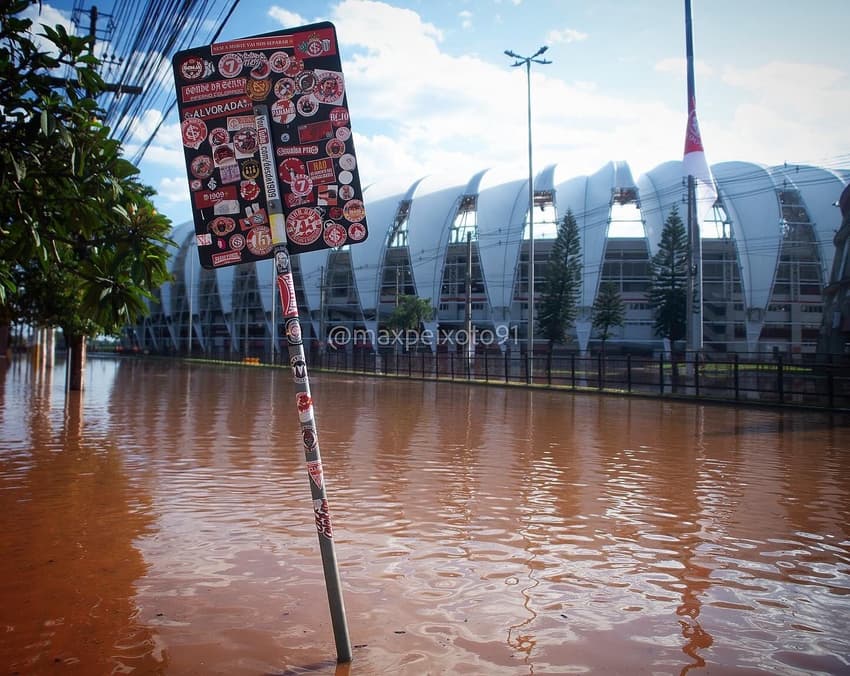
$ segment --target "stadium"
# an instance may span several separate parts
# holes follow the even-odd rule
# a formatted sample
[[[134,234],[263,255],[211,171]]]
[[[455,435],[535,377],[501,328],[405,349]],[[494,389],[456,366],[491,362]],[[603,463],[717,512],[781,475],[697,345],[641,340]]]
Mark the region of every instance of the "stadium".
[[[460,184],[435,176],[422,177],[400,191],[373,185],[365,189],[369,237],[355,246],[303,254],[292,258],[297,300],[306,344],[315,348],[341,328],[376,336],[403,294],[429,299],[437,314],[424,328],[437,334],[464,329],[469,306],[473,330],[513,336],[518,349],[527,344],[529,249],[534,251],[535,296],[537,304],[558,222],[570,208],[580,228],[582,273],[578,315],[564,348],[584,354],[594,352],[601,344],[592,327],[591,310],[601,282],[614,282],[626,306],[625,322],[606,343],[606,350],[651,354],[663,349],[646,297],[650,259],[656,251],[665,219],[675,207],[684,220],[686,192],[681,160],[663,163],[634,180],[627,162],[611,161],[590,176],[572,176],[565,165],[552,165],[537,174],[534,181],[533,248],[528,245],[528,180],[484,169]],[[824,290],[830,279],[841,216],[837,203],[850,178],[850,172],[807,165],[766,166],[738,161],[711,165],[718,197],[700,225],[702,249],[702,315],[704,350],[708,353],[815,353],[824,314]],[[133,348],[153,352],[270,355],[286,351],[272,261],[208,270],[199,266],[192,222],[175,226],[169,267],[175,280],[162,286],[148,316],[127,332]],[[548,341],[534,336],[535,350],[548,349]],[[457,349],[455,345],[434,343],[432,349]],[[471,283],[467,286],[468,258],[471,262]]]

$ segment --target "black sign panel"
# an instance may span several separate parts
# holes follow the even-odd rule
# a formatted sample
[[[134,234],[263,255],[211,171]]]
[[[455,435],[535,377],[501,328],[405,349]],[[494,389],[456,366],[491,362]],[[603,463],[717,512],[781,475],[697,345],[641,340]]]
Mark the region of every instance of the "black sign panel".
[[[350,123],[344,78],[333,24],[325,22],[178,52],[173,59],[177,98],[199,257],[206,269],[266,259],[272,257],[274,214],[283,212],[286,241],[291,254],[358,243],[367,237],[366,217]]]

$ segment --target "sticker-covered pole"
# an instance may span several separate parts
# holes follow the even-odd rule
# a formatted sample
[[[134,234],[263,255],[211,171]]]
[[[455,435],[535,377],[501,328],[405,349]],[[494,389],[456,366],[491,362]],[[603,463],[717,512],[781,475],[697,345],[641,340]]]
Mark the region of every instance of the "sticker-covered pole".
[[[318,436],[308,375],[285,228],[285,221],[276,173],[267,105],[256,105],[254,111],[259,142],[260,160],[270,222],[277,284],[280,296],[290,364],[294,380],[296,404],[305,455],[326,586],[336,646],[338,662],[349,662],[352,658],[351,648],[334,545],[333,532],[324,479]]]

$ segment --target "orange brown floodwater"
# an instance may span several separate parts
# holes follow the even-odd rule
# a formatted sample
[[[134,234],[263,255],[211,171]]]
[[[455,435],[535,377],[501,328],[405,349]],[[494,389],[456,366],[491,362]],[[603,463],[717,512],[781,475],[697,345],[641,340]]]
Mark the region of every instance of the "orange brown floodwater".
[[[313,374],[312,386],[354,660],[338,666],[290,374],[287,370],[95,358],[89,361],[84,395],[64,396],[64,363],[47,372],[24,357],[0,362],[0,657],[5,673],[154,674],[773,674],[850,673],[850,416],[607,397],[521,389]]]

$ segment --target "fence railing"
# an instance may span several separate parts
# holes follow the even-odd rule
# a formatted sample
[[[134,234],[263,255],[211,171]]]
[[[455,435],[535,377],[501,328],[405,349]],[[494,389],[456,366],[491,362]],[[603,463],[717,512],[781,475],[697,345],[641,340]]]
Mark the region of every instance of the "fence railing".
[[[787,359],[783,356],[769,357],[713,356],[709,359],[694,354],[682,355],[676,358],[629,355],[580,355],[536,354],[529,361],[524,354],[485,352],[472,357],[457,353],[397,352],[377,353],[367,350],[316,352],[312,355],[311,368],[426,379],[543,385],[574,390],[666,396],[821,408],[835,410],[850,410],[850,360],[834,358]]]

